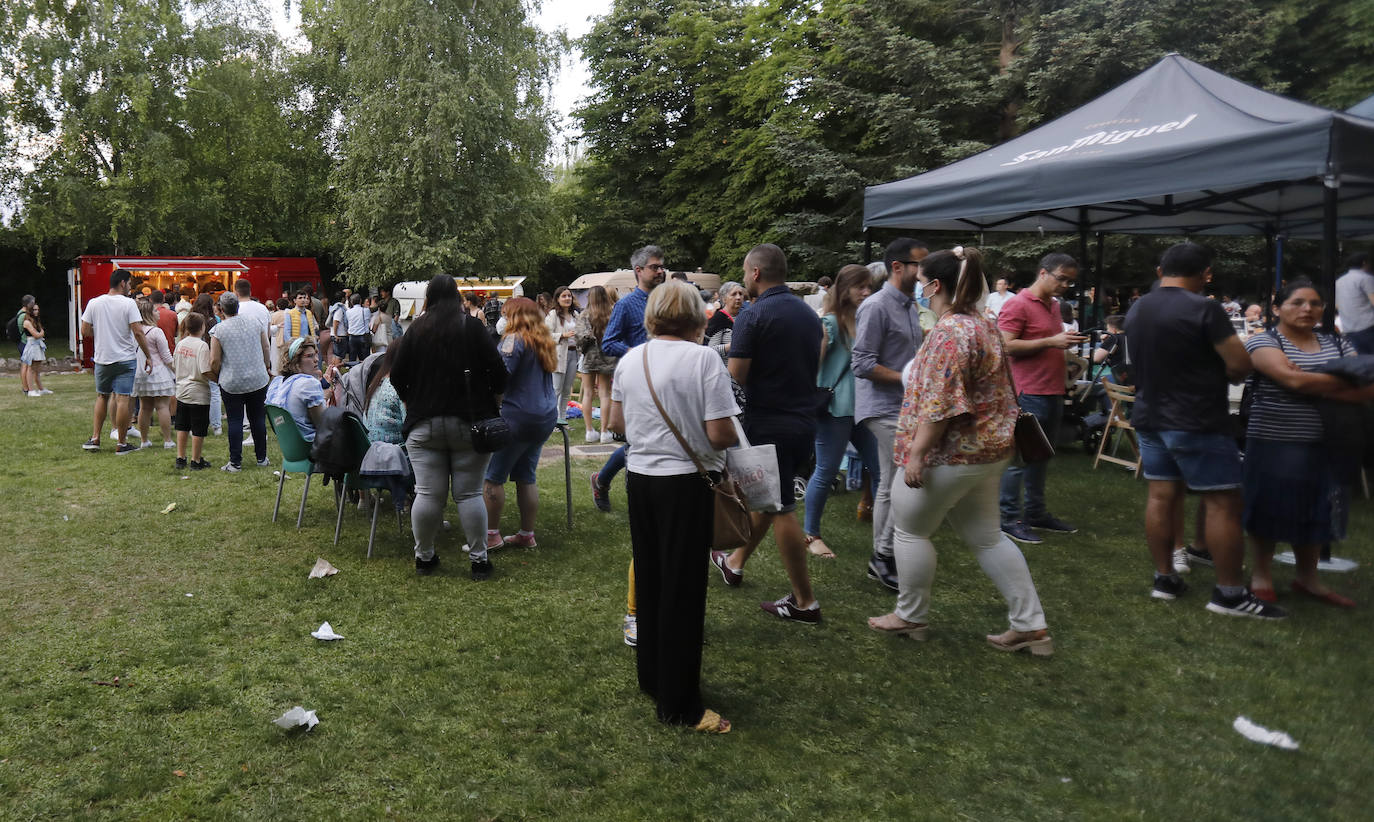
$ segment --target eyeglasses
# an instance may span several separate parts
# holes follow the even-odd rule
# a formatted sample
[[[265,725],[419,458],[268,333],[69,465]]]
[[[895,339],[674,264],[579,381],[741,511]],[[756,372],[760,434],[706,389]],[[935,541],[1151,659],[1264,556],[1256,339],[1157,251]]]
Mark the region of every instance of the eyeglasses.
[[[649,264],[643,267],[653,271],[666,271],[667,267],[663,264]]]
[[[1070,285],[1075,282],[1075,278],[1064,274],[1047,274],[1061,284],[1066,285]]]
[[[921,261],[907,260],[894,260],[892,264],[901,264],[915,266],[919,266]]]

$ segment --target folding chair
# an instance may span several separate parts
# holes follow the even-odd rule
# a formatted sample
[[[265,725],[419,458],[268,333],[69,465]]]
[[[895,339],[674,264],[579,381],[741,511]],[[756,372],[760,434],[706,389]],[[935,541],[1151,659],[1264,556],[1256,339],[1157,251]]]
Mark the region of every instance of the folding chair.
[[[297,529],[301,526],[312,473],[319,473],[310,457],[311,446],[303,437],[295,421],[287,410],[278,406],[267,404],[265,408],[267,417],[283,456],[272,520],[276,521],[279,510],[285,479],[288,472],[305,473],[306,479],[298,512]]]
[[[1127,416],[1130,407],[1135,401],[1134,388],[1103,380],[1102,383],[1111,402],[1107,423],[1101,438],[1093,465],[1095,470],[1100,460],[1130,468],[1139,476],[1141,464],[1141,457],[1134,429]],[[1121,432],[1135,456],[1133,461],[1116,456],[1116,451],[1119,446],[1119,437],[1110,454],[1105,453],[1108,442],[1116,431]]]

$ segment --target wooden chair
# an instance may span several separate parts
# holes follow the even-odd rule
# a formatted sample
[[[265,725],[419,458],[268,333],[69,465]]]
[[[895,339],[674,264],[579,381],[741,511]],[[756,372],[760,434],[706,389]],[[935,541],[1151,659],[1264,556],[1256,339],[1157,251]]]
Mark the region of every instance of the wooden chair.
[[[1128,418],[1127,414],[1135,399],[1134,388],[1103,380],[1103,385],[1111,404],[1107,423],[1102,435],[1093,465],[1095,470],[1100,460],[1130,468],[1139,476],[1141,464],[1141,457],[1135,431]],[[1121,437],[1124,437],[1134,455],[1134,459],[1130,460],[1116,456]],[[1120,433],[1110,455],[1106,453],[1108,442],[1118,430]]]

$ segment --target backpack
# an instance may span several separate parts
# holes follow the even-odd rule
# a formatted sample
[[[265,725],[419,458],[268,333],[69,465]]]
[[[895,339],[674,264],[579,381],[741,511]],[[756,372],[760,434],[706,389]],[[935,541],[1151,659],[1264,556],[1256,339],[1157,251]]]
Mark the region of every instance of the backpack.
[[[25,315],[25,311],[20,311],[10,320],[6,327],[6,338],[13,342],[22,342],[22,322],[20,318]]]
[[[316,436],[311,448],[310,459],[315,463],[317,472],[323,474],[327,485],[330,478],[341,483],[345,474],[358,472],[366,452],[366,446],[360,444],[352,434],[346,419],[353,418],[362,428],[362,420],[356,412],[334,407],[324,409],[320,423],[316,428]]]

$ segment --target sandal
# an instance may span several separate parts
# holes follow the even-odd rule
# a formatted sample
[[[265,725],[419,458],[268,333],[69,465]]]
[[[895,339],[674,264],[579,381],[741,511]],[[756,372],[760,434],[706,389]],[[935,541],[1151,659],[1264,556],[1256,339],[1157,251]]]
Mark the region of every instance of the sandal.
[[[1025,648],[1034,656],[1042,656],[1047,657],[1053,654],[1053,641],[1046,628],[1035,631],[1025,632],[1011,630],[999,635],[987,635],[986,639],[993,647],[1006,652],[1014,652]]]
[[[925,641],[929,635],[929,624],[908,622],[893,612],[879,617],[870,617],[867,622],[869,628],[877,632],[892,635],[905,636],[916,641]]]
[[[710,709],[705,709],[701,719],[691,730],[697,732],[711,734],[725,734],[730,732],[732,725],[729,720],[722,717],[716,712]]]
[[[819,536],[807,534],[804,537],[804,542],[810,554],[818,557],[832,559],[836,558],[835,554]]]
[[[1293,591],[1319,600],[1338,607],[1349,608],[1355,608],[1356,604],[1353,600],[1329,590],[1323,592],[1319,592],[1297,580],[1292,580],[1290,586]]]

